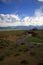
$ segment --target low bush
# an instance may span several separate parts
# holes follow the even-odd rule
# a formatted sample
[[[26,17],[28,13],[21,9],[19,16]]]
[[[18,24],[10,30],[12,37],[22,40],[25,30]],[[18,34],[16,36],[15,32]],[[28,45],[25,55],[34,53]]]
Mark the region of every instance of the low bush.
[[[10,56],[11,55],[11,51],[9,51],[5,53],[5,56]]]
[[[3,61],[5,57],[3,54],[1,57],[0,55],[0,61]]]
[[[21,43],[21,45],[25,45],[25,43]]]
[[[16,44],[14,47],[14,48],[18,48],[19,46],[19,44]]]
[[[19,49],[19,52],[22,52],[23,50],[24,49]]]
[[[28,61],[24,60],[23,59],[20,63],[23,65],[27,65],[28,63]]]
[[[35,56],[37,54],[34,52],[30,52],[30,56]]]
[[[23,50],[25,51],[23,52],[26,52],[30,50],[27,48]]]
[[[34,46],[29,47],[32,48],[34,48]]]
[[[19,56],[21,54],[18,53],[13,56]]]
[[[43,63],[39,63],[38,65],[43,65]]]

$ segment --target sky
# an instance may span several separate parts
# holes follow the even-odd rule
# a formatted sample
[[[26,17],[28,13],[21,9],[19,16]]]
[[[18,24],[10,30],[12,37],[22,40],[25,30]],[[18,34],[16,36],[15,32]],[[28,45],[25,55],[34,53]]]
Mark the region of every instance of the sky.
[[[43,0],[0,0],[0,27],[13,26],[30,26],[28,25],[38,26],[36,25],[41,26],[42,25],[43,27]]]

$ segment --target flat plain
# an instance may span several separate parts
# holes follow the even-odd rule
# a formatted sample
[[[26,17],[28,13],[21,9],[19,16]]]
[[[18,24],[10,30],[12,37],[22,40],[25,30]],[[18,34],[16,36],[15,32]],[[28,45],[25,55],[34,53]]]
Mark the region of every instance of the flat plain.
[[[0,65],[43,65],[43,30],[28,30],[30,31],[26,30],[17,30],[13,31],[0,31]]]

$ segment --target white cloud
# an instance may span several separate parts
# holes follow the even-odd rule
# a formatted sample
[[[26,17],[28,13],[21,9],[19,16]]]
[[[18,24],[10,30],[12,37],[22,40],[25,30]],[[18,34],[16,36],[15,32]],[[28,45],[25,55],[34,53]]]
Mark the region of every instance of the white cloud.
[[[38,0],[39,2],[43,2],[43,0]]]
[[[19,21],[20,19],[18,15],[8,14],[0,14],[0,19],[5,21],[6,23],[6,21],[11,22]]]
[[[20,20],[19,16],[17,15],[12,15],[14,14],[10,15],[11,17],[17,19],[15,20]]]
[[[39,17],[34,16],[32,17],[31,17],[24,21],[24,25],[28,25],[26,26],[31,25],[35,25],[33,26],[39,25],[37,26],[43,25],[43,16]],[[27,18],[26,16],[25,19]]]
[[[0,14],[0,26],[24,26],[35,25],[33,26],[39,25],[37,26],[43,25],[43,15],[42,8],[35,10],[34,15],[34,16],[29,17],[31,16],[27,16],[22,19],[17,15],[13,14]]]
[[[20,25],[21,21],[20,23],[20,19],[18,15],[10,14],[0,14],[0,26],[15,26]]]
[[[43,16],[43,12],[41,10],[37,9],[35,12],[35,16]]]
[[[43,7],[39,7],[41,8],[35,10],[35,16],[43,16],[43,12],[41,11],[43,11]]]

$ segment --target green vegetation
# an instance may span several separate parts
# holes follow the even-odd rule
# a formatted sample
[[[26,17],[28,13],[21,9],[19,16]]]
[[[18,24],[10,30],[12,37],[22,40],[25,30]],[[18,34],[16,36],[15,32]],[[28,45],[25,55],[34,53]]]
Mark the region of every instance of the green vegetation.
[[[37,54],[34,52],[30,52],[30,56],[35,56]]]
[[[5,58],[5,56],[3,55],[1,56],[0,57],[0,61],[3,61]]]
[[[22,31],[22,30],[21,31],[19,30],[19,31],[16,31],[16,30],[15,31],[0,31],[0,65],[12,65],[13,64],[13,65],[43,65],[43,45],[40,44],[37,44],[35,43],[35,44],[31,44],[29,42],[37,42],[37,43],[40,42],[40,43],[43,43],[43,31],[39,31],[39,30],[36,31],[36,30],[35,31],[34,30],[31,30],[31,31]],[[36,35],[35,36],[32,36],[30,37],[28,36],[28,34],[33,33],[34,34],[35,33]],[[27,38],[23,42],[22,41],[21,39]],[[16,41],[20,39],[21,41],[20,43]],[[28,37],[26,38],[26,34]],[[28,43],[26,42],[25,41],[28,41]],[[17,39],[15,40],[15,39]],[[36,33],[37,33],[37,34]]]
[[[31,48],[34,48],[35,44],[34,46],[29,47]]]
[[[13,30],[11,31],[0,31],[0,37],[3,37],[11,35],[15,35],[19,36],[21,34],[25,32],[26,31],[20,30]]]
[[[12,63],[12,62],[15,63],[15,65],[19,64],[18,65],[30,65],[30,62],[33,62],[33,64],[31,63],[31,65],[34,65],[34,62],[36,62],[38,64],[39,61],[40,61],[40,59],[41,59],[41,61],[43,61],[43,57],[41,58],[40,56],[43,56],[43,52],[42,51],[43,51],[43,47],[37,47],[37,44],[36,47],[34,47],[35,45],[31,46],[28,45],[28,44],[24,43],[23,44],[14,44],[14,43],[12,43],[10,44],[11,41],[9,43],[9,46],[7,48],[5,47],[5,49],[2,49],[2,50],[0,48],[1,52],[3,55],[0,54],[0,65],[2,64],[3,65],[3,62],[6,62],[4,64],[6,63],[6,65],[7,65],[7,64],[9,62],[9,63]],[[39,65],[42,65],[42,64],[39,64]],[[36,60],[38,61],[36,62]],[[40,57],[40,59],[39,58]],[[5,60],[7,60],[5,61]],[[32,48],[31,48],[32,47]],[[4,51],[5,50],[5,51]],[[3,52],[2,51],[3,51]],[[38,58],[37,57],[38,57]],[[9,59],[9,60],[8,59]],[[25,59],[25,60],[24,60]],[[21,61],[22,60],[22,61]],[[34,60],[35,60],[35,61]],[[1,62],[2,62],[2,63]]]
[[[5,40],[0,40],[0,49],[1,49],[8,46],[8,42]]]
[[[19,53],[18,53],[13,56],[17,56],[16,57],[20,55]]]
[[[36,42],[43,43],[43,39],[42,39],[35,37],[27,37],[25,40],[29,42]]]

